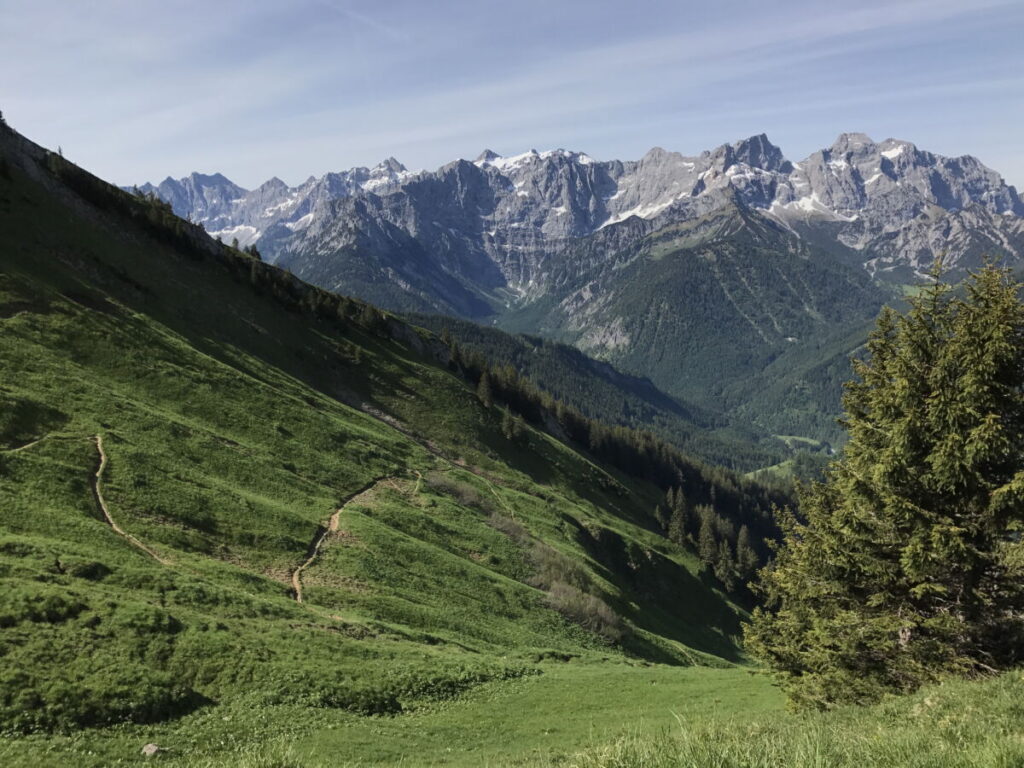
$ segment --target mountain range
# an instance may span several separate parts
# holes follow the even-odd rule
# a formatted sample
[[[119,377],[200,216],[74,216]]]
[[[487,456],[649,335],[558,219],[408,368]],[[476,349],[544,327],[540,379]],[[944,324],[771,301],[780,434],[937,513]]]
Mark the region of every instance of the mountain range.
[[[864,134],[850,133],[799,162],[792,162],[762,134],[689,157],[655,147],[638,161],[597,161],[581,151],[532,151],[506,158],[486,149],[473,163],[460,159],[431,172],[411,172],[392,157],[377,166],[312,177],[294,188],[275,178],[249,191],[219,175],[194,175],[139,187],[171,203],[177,214],[191,218],[222,239],[238,238],[241,244],[262,243],[273,261],[314,253],[322,257],[351,245],[386,250],[387,243],[365,241],[394,227],[416,242],[440,266],[495,298],[503,289],[522,302],[545,290],[546,254],[635,217],[655,227],[696,218],[734,199],[802,237],[827,236],[855,253],[871,273],[900,279],[916,274],[920,278],[941,251],[952,269],[967,266],[979,250],[1000,250],[1015,258],[1021,258],[1024,204],[1016,190],[973,156],[942,157],[895,138],[876,142]]]
[[[411,172],[391,157],[376,167],[327,174],[292,187],[275,178],[248,192],[221,175],[196,175],[138,188],[170,203],[176,213],[200,224],[219,239],[257,245],[264,258],[317,285],[399,311],[445,314],[572,344],[588,354],[649,378],[662,390],[776,433],[835,440],[840,385],[848,373],[847,356],[856,352],[879,308],[926,278],[937,257],[953,274],[962,274],[994,255],[1015,264],[1024,259],[1024,203],[1015,188],[972,156],[943,157],[894,138],[877,143],[864,134],[850,133],[795,163],[762,134],[691,156],[654,148],[638,161],[599,161],[582,152],[555,150],[504,157],[487,149],[474,161],[456,160],[432,172]]]

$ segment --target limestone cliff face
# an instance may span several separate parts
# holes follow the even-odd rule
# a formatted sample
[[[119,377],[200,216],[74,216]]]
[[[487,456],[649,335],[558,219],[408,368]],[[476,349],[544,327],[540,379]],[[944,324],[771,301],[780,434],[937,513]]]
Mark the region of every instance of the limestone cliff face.
[[[288,266],[300,276],[341,292],[360,293],[389,306],[432,309],[479,318],[546,299],[566,300],[557,287],[572,273],[585,274],[595,259],[620,263],[637,244],[657,230],[695,223],[724,206],[743,205],[803,240],[859,261],[875,277],[901,282],[922,279],[937,255],[954,272],[972,267],[987,255],[1002,255],[1012,263],[1024,259],[1024,204],[1015,189],[974,157],[944,158],[893,138],[877,143],[864,134],[849,133],[800,162],[791,162],[762,134],[689,157],[655,147],[638,161],[597,161],[584,153],[558,150],[503,157],[488,149],[473,162],[458,160],[431,172],[411,172],[391,157],[374,168],[357,168],[310,179],[294,188],[275,178],[249,192],[219,175],[200,175],[143,186],[222,239],[258,244],[265,257]],[[608,331],[608,340],[624,337]]]

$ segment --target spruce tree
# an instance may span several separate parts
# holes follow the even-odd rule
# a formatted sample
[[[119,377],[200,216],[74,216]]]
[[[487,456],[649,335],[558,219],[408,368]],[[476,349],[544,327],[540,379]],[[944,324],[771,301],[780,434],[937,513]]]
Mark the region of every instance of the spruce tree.
[[[379,314],[375,308],[369,304],[363,304],[357,321],[360,326],[372,332],[376,331],[379,320]]]
[[[659,528],[671,538],[670,532],[670,518],[661,504],[655,506],[654,517],[659,526]]]
[[[710,507],[702,508],[698,538],[698,555],[705,566],[713,567],[718,559],[720,551],[716,533],[714,514]]]
[[[690,516],[690,510],[681,487],[677,488],[671,498],[670,515],[668,529],[668,537],[674,542],[681,545],[685,542],[691,525]]]
[[[736,553],[736,563],[739,576],[745,582],[751,579],[760,565],[760,559],[754,547],[749,529],[746,525],[742,525],[737,538]]]
[[[501,427],[503,435],[509,442],[515,438],[515,428],[512,415],[507,407],[502,409],[502,416]]]
[[[669,512],[667,524],[665,527],[665,532],[668,539],[676,544],[681,545],[685,542],[686,538],[683,522],[676,512]]]
[[[713,572],[716,578],[720,581],[727,591],[731,592],[736,588],[737,584],[735,565],[732,550],[727,539],[723,538],[719,542],[718,550],[713,567]]]
[[[757,610],[747,630],[748,648],[776,669],[793,701],[822,707],[837,702],[869,702],[886,692],[904,692],[949,673],[976,673],[1015,664],[1023,636],[1021,576],[1014,571],[1017,530],[1024,522],[1024,308],[1019,297],[1021,286],[1004,270],[987,267],[969,280],[962,298],[939,281],[919,293],[905,316],[884,309],[868,342],[868,359],[854,363],[858,380],[847,385],[844,400],[849,438],[842,457],[829,468],[824,481],[801,488],[799,514],[783,514],[784,541],[773,566],[762,572],[768,610]]]

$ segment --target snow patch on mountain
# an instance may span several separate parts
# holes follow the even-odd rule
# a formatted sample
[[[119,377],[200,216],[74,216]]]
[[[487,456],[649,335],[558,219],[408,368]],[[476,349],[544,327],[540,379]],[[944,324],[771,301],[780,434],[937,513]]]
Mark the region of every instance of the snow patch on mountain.
[[[209,232],[211,236],[221,239],[223,242],[230,243],[237,238],[240,247],[244,247],[253,244],[259,239],[261,232],[254,227],[246,225],[238,225],[236,226]]]
[[[949,259],[996,249],[1024,258],[1024,240],[1019,232],[1024,210],[1019,194],[998,175],[971,156],[949,158],[921,151],[908,142],[892,139],[876,142],[863,133],[849,133],[799,162],[791,162],[763,133],[689,157],[657,147],[635,161],[598,161],[586,153],[560,149],[528,151],[506,157],[487,149],[473,162],[455,161],[433,172],[412,172],[392,157],[371,168],[360,167],[310,178],[294,188],[275,178],[253,190],[244,190],[220,175],[195,175],[141,188],[170,202],[176,212],[203,224],[211,233],[247,244],[268,236],[267,250],[326,254],[350,244],[405,253],[413,246],[460,274],[484,271],[509,291],[540,284],[548,257],[576,239],[616,232],[623,242],[649,231],[652,219],[669,224],[696,218],[732,201],[765,214],[798,237],[817,227],[843,246],[864,252],[870,270],[919,269],[946,244]]]

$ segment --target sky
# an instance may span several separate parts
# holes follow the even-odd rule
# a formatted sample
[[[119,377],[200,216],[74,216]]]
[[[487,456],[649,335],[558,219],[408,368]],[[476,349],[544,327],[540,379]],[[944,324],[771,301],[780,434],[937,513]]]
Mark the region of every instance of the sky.
[[[216,171],[251,189],[274,175],[293,185],[309,177],[395,157],[412,169],[433,169],[458,157],[474,159],[485,147],[506,155],[561,147],[585,152],[598,159],[637,159],[654,145],[692,155],[763,131],[794,161],[828,145],[842,132],[865,132],[877,140],[900,137],[941,155],[975,155],[1020,189],[1024,188],[1024,0],[905,0],[869,1],[623,0],[433,0],[0,0],[0,108],[11,127],[109,180],[123,185]]]

